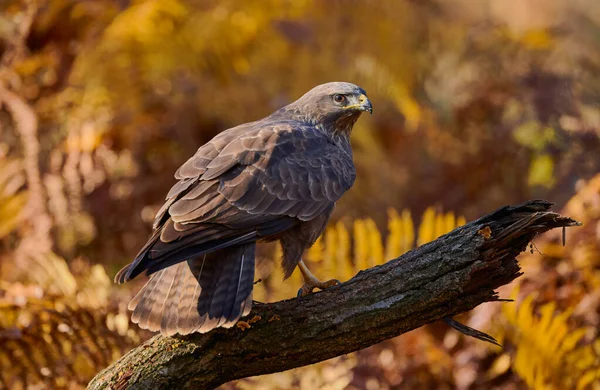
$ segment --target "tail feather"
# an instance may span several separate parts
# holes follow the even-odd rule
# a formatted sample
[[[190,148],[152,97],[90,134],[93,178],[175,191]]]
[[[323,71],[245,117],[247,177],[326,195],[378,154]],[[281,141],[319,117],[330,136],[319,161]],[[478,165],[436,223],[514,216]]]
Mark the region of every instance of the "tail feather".
[[[176,333],[185,334],[198,331],[206,332],[220,326],[229,327],[233,326],[241,316],[248,314],[251,308],[255,261],[255,243],[250,243],[224,249],[183,262],[159,271],[152,275],[149,281],[129,304],[128,308],[133,311],[132,320],[142,328],[155,331],[160,330],[162,334],[171,335]]]
[[[189,302],[198,302],[201,289],[200,285],[195,275],[200,275],[203,271],[203,267],[206,260],[206,255],[204,255],[196,261],[188,262],[189,267],[185,269],[184,278],[181,282],[182,286],[178,304],[171,307],[177,307],[178,317],[175,333],[186,334],[193,332],[198,323],[203,321],[203,319],[198,319],[198,314],[197,305],[190,305]],[[167,328],[169,332],[173,331],[172,324]]]
[[[224,313],[223,318],[227,319],[234,318],[238,316],[243,316],[248,314],[251,308],[252,301],[251,300],[251,293],[253,288],[254,276],[244,271],[245,269],[244,261],[250,261],[253,268],[254,266],[254,253],[251,260],[246,257],[242,257],[238,273],[237,274],[232,285],[236,286],[235,293],[228,296],[229,300],[232,303]],[[226,319],[221,325],[225,327],[231,327],[236,323]]]
[[[224,264],[224,268],[220,273],[220,277],[214,294],[211,303],[209,311],[214,318],[219,318],[218,327],[226,322],[231,316],[236,317],[240,310],[240,306],[238,303],[237,310],[234,306],[236,302],[239,289],[240,280],[243,272],[246,255],[242,251],[239,262],[231,262]]]
[[[134,323],[138,323],[142,326],[147,323],[147,321],[155,302],[159,297],[159,291],[156,287],[162,281],[163,273],[151,278],[148,282],[140,291],[128,305],[128,309],[134,311],[131,318]],[[134,303],[137,299],[138,303]],[[139,310],[134,310],[139,307]]]
[[[171,288],[165,299],[162,311],[163,311],[161,322],[161,329],[177,329],[177,325],[179,316],[178,303],[179,298],[184,285],[181,281],[183,280],[186,270],[184,266],[175,267],[175,274]]]
[[[159,330],[160,326],[160,318],[166,297],[166,289],[170,287],[173,276],[172,274],[174,270],[171,270],[162,274],[157,278],[154,288],[146,293],[142,302],[142,309],[140,315],[140,321],[139,323],[140,327],[153,331]]]

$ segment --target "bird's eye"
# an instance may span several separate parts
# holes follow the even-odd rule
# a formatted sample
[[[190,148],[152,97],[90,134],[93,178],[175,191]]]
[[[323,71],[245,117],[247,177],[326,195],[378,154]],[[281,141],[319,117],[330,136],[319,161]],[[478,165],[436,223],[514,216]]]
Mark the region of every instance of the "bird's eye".
[[[342,103],[346,101],[346,97],[344,95],[340,94],[337,94],[333,96],[333,100],[337,103]]]

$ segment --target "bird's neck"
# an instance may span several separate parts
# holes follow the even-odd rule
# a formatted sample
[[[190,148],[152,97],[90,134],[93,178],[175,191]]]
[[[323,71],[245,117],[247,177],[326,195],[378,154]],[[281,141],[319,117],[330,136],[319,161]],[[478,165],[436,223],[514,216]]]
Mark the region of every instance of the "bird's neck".
[[[351,152],[350,141],[350,137],[353,127],[360,115],[349,115],[328,120],[328,118],[323,118],[315,123],[316,128],[320,131],[335,144],[345,150]]]
[[[330,117],[315,116],[314,114],[308,114],[297,109],[297,107],[291,107],[287,106],[277,111],[270,116],[273,117],[284,118],[305,123],[310,126],[314,127],[320,131],[334,143],[344,147],[350,144],[350,137],[353,127],[361,114],[354,112],[344,116]]]
[[[352,113],[347,115],[342,116],[333,121],[331,130],[335,133],[347,135],[345,136],[349,137],[354,125],[358,119],[360,115],[359,113]]]
[[[331,117],[317,115],[311,114],[307,114],[301,111],[291,110],[281,110],[281,114],[287,116],[291,116],[293,120],[295,120],[307,123],[311,125],[321,125],[326,130],[332,133],[344,134],[348,136],[350,135],[353,127],[360,115],[360,113],[350,112],[346,115]]]

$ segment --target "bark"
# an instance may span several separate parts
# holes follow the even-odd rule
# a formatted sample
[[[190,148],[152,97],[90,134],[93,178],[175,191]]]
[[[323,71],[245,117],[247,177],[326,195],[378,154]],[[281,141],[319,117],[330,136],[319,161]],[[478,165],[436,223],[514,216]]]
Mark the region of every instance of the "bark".
[[[482,303],[499,300],[495,289],[510,282],[521,274],[516,257],[536,235],[553,228],[578,225],[576,221],[550,211],[551,202],[537,200],[516,206],[507,206],[455,230],[394,260],[361,272],[343,284],[301,299],[292,299],[270,304],[256,304],[248,317],[232,329],[217,329],[206,334],[169,337],[156,336],[127,354],[95,377],[89,384],[89,389],[119,389],[214,388],[231,380],[282,371],[318,362],[361,349],[435,321],[444,320],[450,325],[475,337],[486,339],[486,335],[469,328],[463,328],[450,317],[470,310]]]

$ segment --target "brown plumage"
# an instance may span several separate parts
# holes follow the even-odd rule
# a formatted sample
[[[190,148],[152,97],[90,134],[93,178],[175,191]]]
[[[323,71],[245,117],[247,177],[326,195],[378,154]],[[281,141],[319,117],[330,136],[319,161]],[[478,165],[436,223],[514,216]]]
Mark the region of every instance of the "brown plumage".
[[[171,189],[162,208],[156,215],[153,234],[132,263],[123,268],[115,277],[116,282],[125,283],[145,271],[151,278],[129,304],[133,319],[140,327],[170,335],[177,333],[205,332],[219,326],[230,327],[250,311],[255,263],[255,246],[257,241],[281,240],[284,254],[282,264],[286,278],[293,272],[306,248],[312,245],[324,229],[336,202],[354,183],[355,172],[349,138],[352,127],[363,111],[373,111],[364,91],[354,84],[336,82],[317,86],[296,101],[263,119],[225,130],[199,149],[174,175],[178,181]]]

